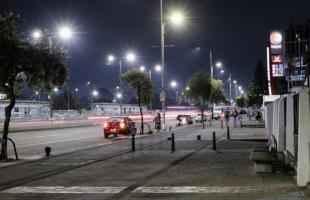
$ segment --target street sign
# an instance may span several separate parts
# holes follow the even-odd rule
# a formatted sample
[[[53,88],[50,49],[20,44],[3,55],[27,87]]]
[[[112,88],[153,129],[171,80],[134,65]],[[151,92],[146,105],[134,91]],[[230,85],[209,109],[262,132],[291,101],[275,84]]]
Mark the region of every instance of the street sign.
[[[160,102],[165,102],[165,92],[161,92],[160,95]]]

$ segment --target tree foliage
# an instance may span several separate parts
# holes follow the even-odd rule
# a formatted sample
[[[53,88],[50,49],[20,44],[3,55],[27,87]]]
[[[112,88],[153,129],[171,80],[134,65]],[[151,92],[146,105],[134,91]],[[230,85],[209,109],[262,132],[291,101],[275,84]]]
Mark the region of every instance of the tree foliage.
[[[121,76],[121,79],[124,80],[135,93],[137,97],[140,110],[141,120],[141,132],[144,133],[143,118],[143,114],[141,106],[141,104],[149,102],[152,95],[152,83],[150,79],[147,74],[135,69],[131,69]]]
[[[210,99],[212,91],[212,87],[211,78],[209,74],[203,71],[200,71],[195,73],[188,79],[187,84],[189,88],[189,89],[185,94],[188,98],[192,99],[192,100],[199,108],[201,112],[202,116],[203,127],[204,129],[204,118],[203,120],[204,115],[204,111],[207,107],[207,103]]]
[[[263,95],[268,95],[268,83],[267,72],[263,63],[262,60],[258,60],[255,71],[254,72],[254,76],[250,82],[248,92],[248,105],[251,106],[261,106],[263,102]]]
[[[243,94],[240,98],[238,98],[236,103],[238,107],[243,108],[246,106],[246,98]]]
[[[75,94],[74,96],[74,91],[70,90],[65,90],[59,94],[54,94],[53,99],[53,109],[56,110],[66,110],[68,109],[73,110],[77,110],[81,108],[80,102],[78,100],[76,96]],[[69,109],[68,106],[68,102],[69,104]],[[69,103],[68,101],[69,99]]]
[[[211,98],[211,102],[214,103],[224,102],[226,100],[226,96],[223,88],[223,84],[222,80],[219,80],[213,79],[212,82]]]
[[[11,13],[6,13],[0,16],[0,89],[7,97],[10,101],[9,105],[5,108],[5,122],[3,128],[3,132],[2,139],[5,141],[2,143],[1,154],[1,159],[7,159],[7,139],[11,114],[11,112],[15,105],[16,97],[21,86],[21,83],[26,83],[29,88],[39,87],[48,91],[55,85],[60,86],[65,82],[67,75],[67,69],[65,66],[65,53],[58,51],[50,51],[47,47],[45,43],[34,45],[28,41],[21,38],[18,28],[18,24],[20,17]]]

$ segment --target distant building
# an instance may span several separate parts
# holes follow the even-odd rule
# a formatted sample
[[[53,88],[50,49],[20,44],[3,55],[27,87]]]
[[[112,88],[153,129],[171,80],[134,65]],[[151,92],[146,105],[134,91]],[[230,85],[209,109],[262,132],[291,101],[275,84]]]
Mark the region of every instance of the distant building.
[[[310,19],[306,23],[298,24],[290,24],[289,28],[285,30],[285,45],[286,67],[286,78],[289,83],[289,88],[296,87],[305,86],[305,82],[307,78],[307,66],[303,58],[306,52],[310,50]]]
[[[122,109],[122,114],[126,115],[135,114],[140,114],[139,106],[135,104],[122,104],[120,107],[120,104],[114,103],[92,103],[91,106],[91,111],[93,114],[102,115],[117,115],[121,114],[121,107]],[[143,111],[143,112],[147,111],[147,107],[145,106],[142,107]]]
[[[17,100],[15,106],[12,111],[11,119],[14,120],[20,120],[39,119],[48,119],[50,115],[50,106],[49,102],[39,101],[29,101]],[[5,100],[0,100],[0,120],[4,120],[5,118],[5,108],[9,103],[9,101]]]

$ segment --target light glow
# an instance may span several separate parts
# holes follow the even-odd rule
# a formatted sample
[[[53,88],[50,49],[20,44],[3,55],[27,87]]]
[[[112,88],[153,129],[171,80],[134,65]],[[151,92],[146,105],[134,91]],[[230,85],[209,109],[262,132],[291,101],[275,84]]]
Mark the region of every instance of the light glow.
[[[60,27],[58,31],[58,33],[61,38],[66,40],[72,38],[73,33],[70,27],[64,26],[62,27]]]
[[[134,53],[130,52],[126,55],[126,59],[131,62],[134,61],[135,61],[136,57]]]
[[[184,21],[184,17],[182,13],[180,12],[174,12],[170,17],[170,21],[174,24],[179,25],[183,23]]]

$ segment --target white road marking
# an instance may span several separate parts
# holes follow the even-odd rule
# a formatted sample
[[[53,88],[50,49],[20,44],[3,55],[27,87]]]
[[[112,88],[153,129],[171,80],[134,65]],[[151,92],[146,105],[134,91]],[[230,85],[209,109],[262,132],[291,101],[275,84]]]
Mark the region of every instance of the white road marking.
[[[21,148],[33,146],[48,144],[62,142],[67,142],[86,139],[96,138],[100,138],[97,136],[94,136],[90,137],[82,137],[73,139],[63,140],[57,140],[46,142],[33,144],[27,145],[17,146],[17,148]]]
[[[0,192],[1,193],[11,193],[15,194],[30,193],[41,193],[39,194],[46,193],[54,193],[61,194],[59,193],[66,194],[86,194],[109,193],[113,194],[118,193],[125,189],[127,187],[84,187],[78,186],[68,187],[60,186],[56,186],[54,187],[16,187],[6,190]]]
[[[284,185],[282,186],[228,186],[175,186],[139,187],[135,189],[132,193],[147,193],[160,194],[187,193],[240,193],[265,192],[263,193],[276,192],[286,192],[299,189],[295,186],[291,185]],[[0,192],[1,193],[21,194],[28,193],[37,193],[41,194],[45,193],[66,194],[98,194],[102,193],[111,194],[115,194],[119,193],[128,187],[91,187],[75,186],[69,187],[59,186],[49,187],[41,186],[39,187],[16,187],[6,190]]]

